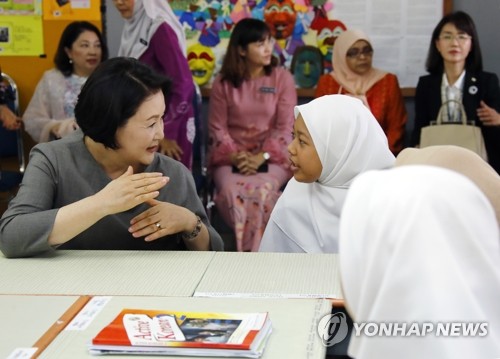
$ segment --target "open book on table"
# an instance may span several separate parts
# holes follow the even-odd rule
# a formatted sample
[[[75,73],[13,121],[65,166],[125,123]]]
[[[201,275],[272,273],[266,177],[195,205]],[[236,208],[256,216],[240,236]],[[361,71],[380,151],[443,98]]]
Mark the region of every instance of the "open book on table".
[[[90,354],[131,354],[172,355],[230,357],[240,357],[257,358],[261,357],[267,340],[272,330],[271,322],[267,313],[223,313],[189,312],[158,310],[124,309],[112,322],[100,331],[89,346]]]

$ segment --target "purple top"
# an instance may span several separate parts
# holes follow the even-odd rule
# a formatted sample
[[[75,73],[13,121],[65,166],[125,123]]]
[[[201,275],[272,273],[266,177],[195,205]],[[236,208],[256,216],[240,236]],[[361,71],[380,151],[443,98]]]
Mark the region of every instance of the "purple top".
[[[169,77],[172,81],[172,85],[170,95],[166,100],[167,104],[167,110],[164,117],[164,133],[166,138],[176,141],[183,151],[181,162],[190,169],[192,165],[192,148],[195,135],[194,112],[193,106],[194,86],[192,76],[186,58],[181,49],[176,35],[172,28],[166,23],[162,23],[153,36],[146,51],[140,57],[140,61],[151,66],[156,71]]]

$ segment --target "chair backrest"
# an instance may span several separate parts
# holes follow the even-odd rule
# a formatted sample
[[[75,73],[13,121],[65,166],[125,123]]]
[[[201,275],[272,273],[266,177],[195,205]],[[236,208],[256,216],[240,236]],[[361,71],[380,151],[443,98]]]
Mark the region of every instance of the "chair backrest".
[[[23,173],[26,165],[25,160],[23,138],[21,129],[14,131],[7,130],[2,126],[0,126],[0,156],[1,158],[17,156],[19,161],[19,172]],[[17,86],[14,80],[8,75],[2,72],[2,81],[0,84],[3,88],[6,94],[7,105],[18,117],[20,113],[19,106],[19,95]]]
[[[208,128],[206,122],[206,116],[204,115],[202,107],[203,101],[201,90],[198,84],[194,83],[195,85],[195,114],[196,118],[197,132],[199,135],[199,150],[201,169],[201,175],[206,177],[207,173],[206,153],[207,149],[207,138]]]

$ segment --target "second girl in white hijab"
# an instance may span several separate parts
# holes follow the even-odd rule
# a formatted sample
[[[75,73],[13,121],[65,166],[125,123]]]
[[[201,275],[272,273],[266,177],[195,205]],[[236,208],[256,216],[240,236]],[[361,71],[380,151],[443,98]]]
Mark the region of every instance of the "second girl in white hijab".
[[[346,307],[352,319],[360,326],[364,323],[371,323],[372,328],[397,324],[402,329],[391,331],[389,335],[369,334],[363,330],[351,337],[348,353],[351,358],[362,359],[481,358],[498,358],[500,354],[500,266],[499,231],[493,208],[489,200],[473,182],[457,172],[433,166],[408,165],[384,171],[370,171],[359,176],[351,186],[343,209],[340,230],[340,270]],[[411,334],[411,326],[418,331]]]
[[[315,99],[307,104],[295,107],[295,122],[293,132],[294,138],[288,149],[295,177],[288,182],[285,190],[275,206],[261,242],[260,251],[274,252],[338,253],[338,235],[340,214],[349,185],[358,174],[371,169],[383,169],[393,166],[395,159],[389,149],[386,136],[375,118],[359,99],[344,95],[329,95]]]

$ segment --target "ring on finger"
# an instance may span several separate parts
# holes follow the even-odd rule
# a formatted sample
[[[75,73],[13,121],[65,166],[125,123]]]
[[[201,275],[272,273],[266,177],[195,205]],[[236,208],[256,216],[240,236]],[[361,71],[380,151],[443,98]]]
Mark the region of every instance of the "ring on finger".
[[[161,225],[158,221],[155,225],[157,229],[157,231],[161,229]]]

